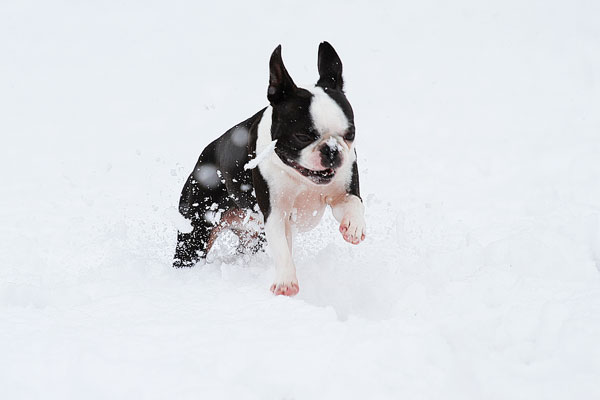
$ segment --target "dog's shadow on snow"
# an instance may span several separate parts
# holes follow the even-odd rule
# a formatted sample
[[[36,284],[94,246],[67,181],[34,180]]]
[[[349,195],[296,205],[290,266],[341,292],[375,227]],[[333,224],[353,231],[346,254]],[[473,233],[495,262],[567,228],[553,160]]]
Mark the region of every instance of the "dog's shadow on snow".
[[[373,320],[381,320],[389,318],[398,302],[399,293],[396,267],[388,264],[390,254],[378,254],[368,240],[357,246],[347,244],[339,237],[332,237],[330,228],[338,226],[332,223],[318,227],[309,233],[301,234],[294,241],[294,255],[300,287],[300,291],[295,299],[319,307],[331,307],[342,322],[353,316]],[[271,258],[267,252],[254,255],[248,258],[235,255],[236,236],[227,232],[217,240],[207,259],[209,264],[218,265],[224,280],[246,284],[255,281],[257,290],[268,290],[274,271]]]
[[[346,320],[352,316],[374,320],[380,320],[389,318],[396,303],[397,290],[393,287],[393,279],[389,279],[390,269],[382,268],[381,262],[368,255],[369,253],[342,243],[329,243],[323,248],[312,254],[297,260],[298,277],[300,282],[300,292],[297,297],[311,304],[322,307],[333,307],[339,320]]]

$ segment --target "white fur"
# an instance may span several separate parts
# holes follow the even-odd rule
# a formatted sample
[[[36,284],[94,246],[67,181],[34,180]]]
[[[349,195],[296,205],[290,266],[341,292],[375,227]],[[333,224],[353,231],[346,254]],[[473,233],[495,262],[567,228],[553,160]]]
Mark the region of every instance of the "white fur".
[[[268,151],[271,144],[272,107],[267,107],[258,126],[256,153],[261,155],[264,150],[266,155],[258,165],[259,170],[269,186],[271,212],[265,224],[265,231],[270,251],[274,259],[276,270],[275,279],[272,289],[276,293],[283,293],[290,288],[299,287],[292,255],[293,230],[304,231],[311,229],[318,224],[328,203],[332,208],[334,216],[345,230],[343,234],[345,240],[352,243],[362,240],[365,231],[364,214],[364,207],[358,197],[347,194],[347,187],[351,179],[353,162],[356,158],[352,142],[349,144],[342,138],[350,124],[340,107],[319,87],[311,90],[314,96],[309,110],[315,126],[321,136],[320,140],[303,150],[300,161],[305,167],[313,169],[320,164],[320,156],[317,160],[318,151],[321,145],[336,146],[342,154],[343,162],[332,181],[326,185],[318,185],[300,174],[293,168],[283,163],[274,151]]]
[[[332,135],[343,135],[343,132],[349,127],[349,123],[343,111],[339,106],[321,87],[316,86],[309,90],[313,95],[312,101],[309,110],[315,127],[321,136]]]
[[[244,170],[253,169],[259,165],[269,154],[271,152],[274,150],[277,142],[277,140],[273,140],[268,146],[255,156],[255,158],[251,160],[244,165]]]
[[[271,135],[272,115],[272,107],[268,106],[265,110],[262,116],[258,126],[257,137],[256,150],[256,154],[262,153],[269,145],[272,141]]]
[[[344,229],[342,233],[345,240],[351,243],[356,244],[363,240],[366,234],[366,225],[364,217],[364,206],[362,202],[357,196],[352,195],[348,195],[337,200],[333,199],[327,203],[331,206],[334,217],[340,224],[340,231]]]

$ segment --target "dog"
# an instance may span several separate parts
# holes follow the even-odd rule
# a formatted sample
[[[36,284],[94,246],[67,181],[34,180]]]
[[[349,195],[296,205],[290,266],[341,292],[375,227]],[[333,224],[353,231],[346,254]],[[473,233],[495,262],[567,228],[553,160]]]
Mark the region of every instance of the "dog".
[[[179,211],[191,224],[191,231],[179,231],[173,265],[177,267],[192,266],[205,258],[219,233],[225,229],[231,229],[240,239],[239,252],[254,253],[262,249],[265,241],[274,260],[276,273],[271,289],[275,295],[293,296],[300,292],[292,255],[293,233],[313,229],[322,217],[327,206],[331,207],[334,218],[340,223],[339,230],[346,241],[356,245],[366,238],[364,208],[360,194],[357,158],[354,144],[355,130],[353,110],[345,94],[341,60],[333,47],[327,41],[319,45],[317,62],[319,78],[315,86],[308,89],[297,87],[283,64],[280,44],[272,53],[269,65],[270,73],[267,94],[269,105],[248,119],[233,127],[207,146],[201,154],[181,193]]]

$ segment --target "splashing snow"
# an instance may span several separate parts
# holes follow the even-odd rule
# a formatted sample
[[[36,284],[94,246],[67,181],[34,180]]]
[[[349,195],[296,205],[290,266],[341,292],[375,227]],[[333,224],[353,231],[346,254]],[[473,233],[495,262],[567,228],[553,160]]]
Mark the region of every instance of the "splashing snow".
[[[244,170],[253,169],[259,165],[275,148],[277,141],[278,140],[274,140],[260,153],[253,159],[244,165]]]

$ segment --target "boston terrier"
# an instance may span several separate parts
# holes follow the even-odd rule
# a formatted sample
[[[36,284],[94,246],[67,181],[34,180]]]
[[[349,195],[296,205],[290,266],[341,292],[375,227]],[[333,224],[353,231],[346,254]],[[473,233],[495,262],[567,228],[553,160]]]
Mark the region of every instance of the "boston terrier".
[[[239,251],[252,253],[260,250],[266,239],[271,254],[274,259],[276,274],[271,290],[274,294],[292,296],[298,293],[299,287],[292,255],[293,233],[313,229],[322,217],[327,205],[331,207],[333,215],[340,224],[339,231],[347,242],[357,244],[365,239],[364,207],[360,195],[356,150],[354,145],[355,133],[353,110],[344,93],[341,59],[329,42],[322,42],[318,50],[318,66],[319,78],[315,86],[307,89],[296,86],[285,67],[281,55],[281,45],[274,50],[270,59],[270,75],[267,96],[270,105],[226,132],[204,149],[183,188],[179,205],[180,213],[191,222],[191,230],[179,231],[173,266],[178,267],[192,266],[205,258],[219,233],[226,229],[232,230],[240,239]]]

